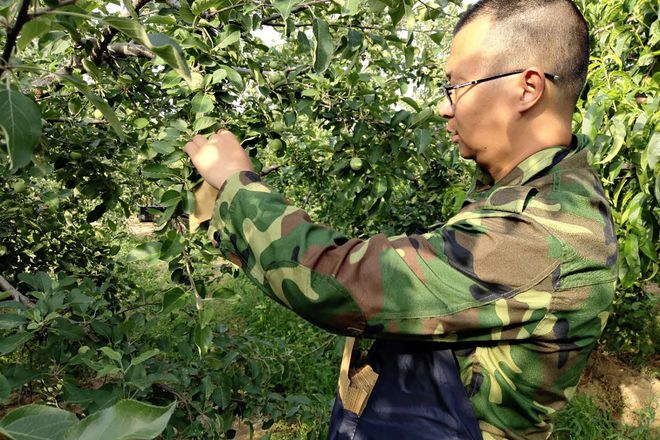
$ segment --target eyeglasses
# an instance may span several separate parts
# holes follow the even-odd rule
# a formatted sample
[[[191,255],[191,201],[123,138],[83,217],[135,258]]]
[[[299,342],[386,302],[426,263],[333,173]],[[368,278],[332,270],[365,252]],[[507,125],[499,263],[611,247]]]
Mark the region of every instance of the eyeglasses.
[[[524,70],[518,70],[510,72],[496,75],[463,83],[456,85],[441,85],[449,102],[452,107],[455,102],[455,98],[456,90],[465,87],[501,78],[512,75],[518,74],[524,72]],[[560,78],[558,75],[547,73],[543,75],[550,80],[559,80]]]

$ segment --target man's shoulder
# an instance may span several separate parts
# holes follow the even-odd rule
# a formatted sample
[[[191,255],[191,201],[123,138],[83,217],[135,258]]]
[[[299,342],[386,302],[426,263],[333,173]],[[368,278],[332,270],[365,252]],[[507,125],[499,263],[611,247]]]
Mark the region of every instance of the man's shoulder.
[[[557,283],[562,288],[568,288],[613,281],[616,277],[616,262],[618,255],[618,247],[610,205],[599,179],[590,166],[585,166],[583,162],[568,160],[541,178],[526,185],[534,194],[525,205],[523,214],[542,225],[561,245],[561,273]]]

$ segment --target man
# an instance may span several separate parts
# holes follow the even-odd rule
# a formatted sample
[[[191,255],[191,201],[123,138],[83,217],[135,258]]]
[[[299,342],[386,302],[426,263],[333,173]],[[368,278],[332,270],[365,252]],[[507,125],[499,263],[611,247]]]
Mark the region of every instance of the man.
[[[237,140],[226,130],[207,138],[197,136],[184,148],[208,183],[221,190],[213,222],[223,247],[237,256],[248,275],[272,297],[311,322],[333,332],[382,339],[442,342],[455,353],[461,380],[484,439],[548,438],[552,429],[550,417],[572,397],[588,357],[606,322],[614,291],[617,248],[609,207],[598,179],[588,165],[584,140],[571,136],[572,113],[586,77],[589,56],[587,26],[576,6],[570,0],[482,0],[471,7],[457,24],[446,69],[451,85],[445,86],[447,97],[438,110],[448,120],[447,129],[464,158],[475,160],[480,170],[463,209],[442,228],[424,235],[389,237],[378,235],[365,241],[348,238],[329,228],[311,223],[308,216],[258,180]],[[366,401],[379,374],[358,377],[363,367],[349,381],[367,382]],[[371,358],[385,372],[392,361],[377,351]],[[460,409],[453,421],[473,416]],[[445,400],[446,412],[454,411],[456,405]],[[416,431],[402,438],[423,438]],[[416,366],[425,362],[418,357],[411,360]],[[357,411],[364,410],[364,398]]]

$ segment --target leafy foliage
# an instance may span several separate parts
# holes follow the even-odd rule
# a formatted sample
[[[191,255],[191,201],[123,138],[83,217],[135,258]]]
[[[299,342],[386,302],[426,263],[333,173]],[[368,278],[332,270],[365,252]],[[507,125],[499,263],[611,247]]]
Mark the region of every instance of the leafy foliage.
[[[657,68],[657,54],[660,38],[657,3],[649,1],[612,1],[595,3],[583,1],[582,8],[594,32],[593,51],[588,82],[579,105],[580,112],[576,117],[576,129],[594,139],[593,163],[602,177],[606,192],[613,205],[613,213],[619,239],[619,288],[614,305],[614,314],[605,333],[605,341],[608,349],[614,352],[620,351],[648,356],[656,352],[655,342],[660,334],[660,328],[657,320],[659,271],[658,254],[660,246],[660,169],[658,165],[660,116],[659,107],[660,73]]]
[[[47,438],[53,440],[97,440],[104,439],[108,440],[153,439],[163,431],[169,419],[174,408],[174,403],[162,408],[130,400],[123,400],[108,408],[98,412],[80,421],[72,413],[52,407],[43,405],[26,405],[11,412],[0,421],[0,432],[12,440],[31,440],[37,438]]]
[[[0,1],[0,74],[3,80],[0,95],[0,274],[25,294],[33,308],[4,294],[0,303],[0,351],[3,355],[0,400],[23,404],[19,396],[62,405],[94,425],[127,397],[163,406],[175,400],[164,438],[231,437],[235,417],[265,421],[267,426],[297,420],[317,420],[327,412],[335,381],[327,373],[336,361],[335,339],[309,328],[299,320],[255,301],[249,292],[239,302],[233,294],[251,289],[229,275],[233,269],[216,266],[218,255],[202,235],[188,234],[185,218],[194,211],[193,191],[199,180],[180,148],[192,135],[225,127],[238,134],[264,178],[317,219],[355,236],[420,231],[442,223],[461,206],[471,169],[449,145],[433,109],[441,95],[436,83],[462,1],[367,0],[250,2],[226,0],[100,1]],[[613,204],[620,246],[620,286],[605,340],[607,348],[642,361],[653,355],[658,334],[657,312],[660,179],[658,121],[658,9],[653,1],[610,0],[579,3],[594,32],[591,74],[580,101],[573,128],[595,140],[592,158]],[[122,231],[138,205],[149,206],[159,232],[150,241],[136,244]],[[136,267],[162,272],[149,277],[133,273]],[[322,435],[324,426],[313,422],[308,436]]]

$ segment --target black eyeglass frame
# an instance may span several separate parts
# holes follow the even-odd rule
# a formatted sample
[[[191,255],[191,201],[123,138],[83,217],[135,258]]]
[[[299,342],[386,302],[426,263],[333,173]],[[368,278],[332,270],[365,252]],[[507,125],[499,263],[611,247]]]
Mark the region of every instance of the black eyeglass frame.
[[[521,69],[515,71],[509,72],[475,80],[455,85],[441,85],[450,104],[452,107],[454,103],[451,96],[451,91],[459,89],[465,87],[493,80],[499,79],[504,77],[522,73],[526,69]],[[549,79],[555,81],[560,79],[560,76],[554,74],[548,73],[544,73],[544,76]]]

